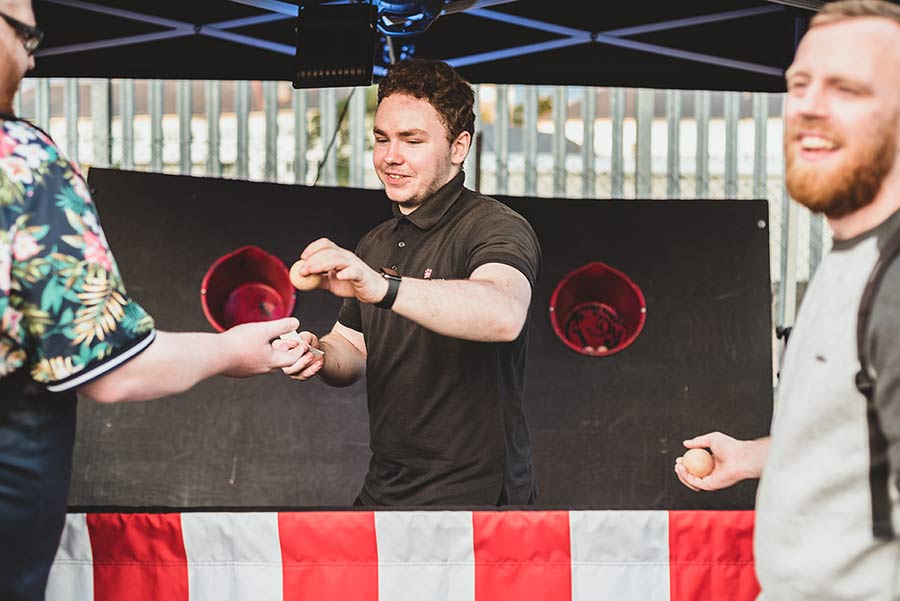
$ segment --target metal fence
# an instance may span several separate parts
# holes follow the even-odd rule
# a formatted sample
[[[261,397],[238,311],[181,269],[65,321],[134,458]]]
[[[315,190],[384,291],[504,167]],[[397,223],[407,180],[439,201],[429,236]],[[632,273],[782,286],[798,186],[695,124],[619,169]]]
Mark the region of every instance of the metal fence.
[[[791,325],[802,291],[830,242],[822,219],[788,201],[784,185],[781,137],[782,94],[545,86],[477,85],[476,140],[466,164],[467,184],[486,193],[573,198],[768,198],[774,323]],[[70,157],[84,165],[278,182],[375,188],[381,187],[371,167],[375,87],[294,91],[288,82],[58,79],[26,79],[16,100],[16,112],[48,130]]]

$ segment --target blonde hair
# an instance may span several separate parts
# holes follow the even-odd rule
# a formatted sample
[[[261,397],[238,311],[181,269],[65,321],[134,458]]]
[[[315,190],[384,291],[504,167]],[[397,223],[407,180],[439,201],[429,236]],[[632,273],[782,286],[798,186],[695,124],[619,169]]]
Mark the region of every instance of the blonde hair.
[[[827,3],[810,22],[810,28],[842,21],[854,18],[871,17],[888,19],[900,26],[900,6],[885,0],[839,0],[835,2]]]

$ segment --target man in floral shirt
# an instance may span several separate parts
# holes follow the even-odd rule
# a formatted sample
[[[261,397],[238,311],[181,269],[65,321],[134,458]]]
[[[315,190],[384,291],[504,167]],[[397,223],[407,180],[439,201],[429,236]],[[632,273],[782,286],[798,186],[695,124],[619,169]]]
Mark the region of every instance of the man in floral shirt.
[[[25,73],[34,63],[32,55],[41,39],[29,0],[0,0],[0,600],[41,600],[64,523],[74,438],[76,391],[101,402],[144,400],[184,391],[203,379],[217,374],[239,377],[265,373],[292,365],[302,354],[288,343],[269,343],[300,325],[294,318],[238,326],[221,334],[188,333],[174,334],[155,330],[153,319],[127,294],[82,175],[44,132],[12,115],[12,100]]]

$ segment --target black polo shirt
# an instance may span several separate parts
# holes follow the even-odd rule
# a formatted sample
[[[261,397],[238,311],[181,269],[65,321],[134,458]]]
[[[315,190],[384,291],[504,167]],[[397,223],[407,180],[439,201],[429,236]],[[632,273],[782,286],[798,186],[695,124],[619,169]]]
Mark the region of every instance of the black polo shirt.
[[[526,504],[533,499],[534,482],[529,435],[522,407],[525,378],[527,324],[513,343],[471,342],[437,334],[393,312],[347,298],[337,319],[341,324],[364,334],[368,355],[366,371],[372,459],[359,499],[369,505],[477,505]],[[378,226],[361,239],[356,252],[372,268],[391,267],[405,277],[423,279],[467,279],[478,266],[497,262],[517,268],[534,287],[541,268],[540,247],[530,223],[504,204],[464,188],[462,172],[406,217],[393,205],[394,218]]]

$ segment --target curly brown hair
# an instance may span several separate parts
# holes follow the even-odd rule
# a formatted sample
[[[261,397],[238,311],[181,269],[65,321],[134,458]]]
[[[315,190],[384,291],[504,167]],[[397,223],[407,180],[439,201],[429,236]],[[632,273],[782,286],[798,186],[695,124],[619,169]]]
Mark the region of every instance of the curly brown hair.
[[[378,103],[388,96],[395,94],[405,94],[428,102],[438,113],[447,133],[448,140],[452,143],[464,130],[474,136],[474,93],[470,84],[451,67],[444,62],[435,60],[418,58],[404,60],[393,64],[378,85]]]

